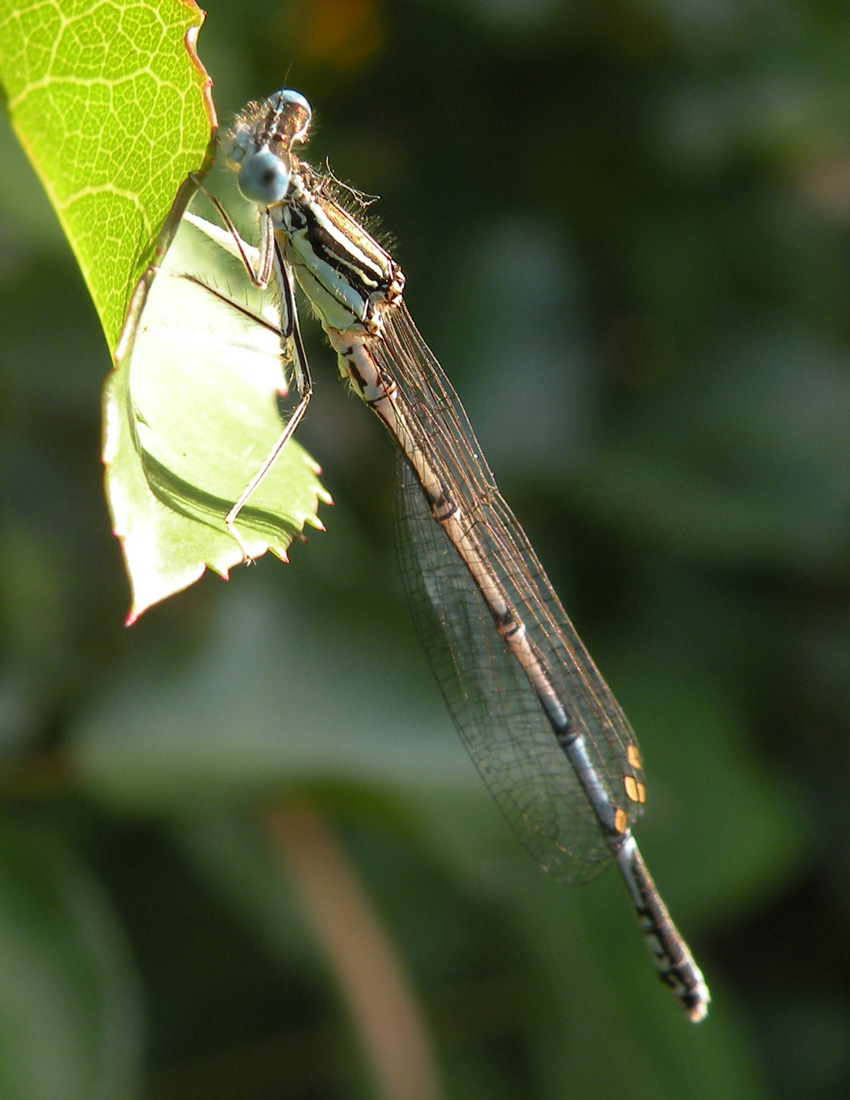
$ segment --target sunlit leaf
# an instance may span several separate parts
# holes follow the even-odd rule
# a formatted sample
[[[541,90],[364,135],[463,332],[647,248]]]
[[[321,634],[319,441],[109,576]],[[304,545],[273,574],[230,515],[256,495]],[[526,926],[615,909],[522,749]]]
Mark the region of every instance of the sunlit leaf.
[[[104,399],[106,484],[115,530],[122,542],[133,589],[132,619],[157,601],[189,585],[208,567],[222,575],[249,556],[256,559],[269,549],[285,561],[287,546],[306,524],[322,527],[315,513],[319,500],[330,500],[317,479],[318,469],[298,444],[291,440],[239,515],[235,535],[226,529],[224,517],[279,438],[282,426],[277,399],[286,393],[285,363],[280,334],[280,301],[271,289],[259,292],[248,279],[229,234],[190,213],[183,218],[163,262],[140,287],[141,305],[130,326]]]
[[[210,81],[195,53],[193,41],[204,16],[193,0],[57,0],[53,3],[24,0],[0,8],[0,75],[12,124],[58,215],[88,285],[110,347],[115,348],[132,290],[153,257],[156,239],[186,173],[201,168],[216,124],[209,94]]]
[[[314,467],[296,445],[289,448],[241,518],[238,541],[223,528],[223,517],[253,475],[281,430],[275,399],[284,388],[278,338],[260,324],[252,324],[179,274],[204,267],[207,260],[196,256],[181,216],[196,187],[190,173],[203,173],[209,165],[216,122],[209,91],[211,83],[195,52],[195,36],[204,16],[192,0],[102,3],[89,0],[61,0],[52,6],[26,2],[0,18],[0,69],[13,125],[48,193],[82,268],[117,364],[104,394],[106,485],[116,530],[122,541],[133,590],[132,616],[195,580],[208,566],[225,576],[233,564],[271,549],[283,558],[291,540],[307,522],[319,526],[314,510],[321,492]],[[171,240],[182,224],[186,230],[163,262]],[[261,314],[262,300],[253,300],[250,307]]]

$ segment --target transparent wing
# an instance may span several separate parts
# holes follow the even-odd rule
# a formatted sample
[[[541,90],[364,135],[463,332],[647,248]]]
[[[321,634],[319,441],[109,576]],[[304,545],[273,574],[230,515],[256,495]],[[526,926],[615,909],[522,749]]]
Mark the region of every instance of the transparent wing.
[[[590,879],[610,865],[611,855],[598,819],[565,753],[560,748],[529,680],[494,627],[492,615],[464,563],[433,515],[410,465],[401,458],[398,496],[400,561],[412,612],[436,675],[464,743],[505,816],[540,864],[561,880],[575,882]],[[583,646],[519,524],[500,495],[457,396],[403,306],[388,317],[384,336],[372,349],[380,369],[397,382],[399,403],[419,445],[441,480],[446,495],[462,507],[509,603],[523,623],[573,724],[582,734],[612,806],[622,811],[621,823],[631,826],[642,812],[644,784],[635,738],[628,721]]]

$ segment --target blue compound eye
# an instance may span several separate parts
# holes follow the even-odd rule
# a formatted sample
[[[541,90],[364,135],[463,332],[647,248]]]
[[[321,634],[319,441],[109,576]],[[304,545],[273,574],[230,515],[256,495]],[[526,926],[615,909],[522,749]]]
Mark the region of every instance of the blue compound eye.
[[[268,147],[264,147],[246,156],[241,161],[238,173],[238,186],[243,196],[249,201],[259,206],[267,207],[281,202],[285,197],[289,186],[291,174],[288,159],[274,154]]]

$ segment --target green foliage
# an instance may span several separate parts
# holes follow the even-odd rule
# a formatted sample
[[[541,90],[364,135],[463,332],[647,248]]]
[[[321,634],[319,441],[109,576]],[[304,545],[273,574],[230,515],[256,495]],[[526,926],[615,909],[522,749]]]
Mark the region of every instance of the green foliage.
[[[215,300],[178,276],[207,268],[216,277],[222,264],[193,250],[180,215],[193,190],[184,184],[188,172],[201,173],[215,124],[207,76],[195,52],[195,35],[204,15],[188,0],[159,3],[97,3],[74,0],[54,5],[21,5],[0,21],[0,72],[14,129],[39,174],[74,251],[113,351],[124,326],[115,370],[104,393],[106,483],[115,532],[121,539],[133,593],[130,618],[196,580],[208,566],[226,577],[229,568],[270,548],[283,559],[291,539],[308,523],[320,526],[315,510],[321,491],[314,467],[298,445],[289,448],[239,519],[240,545],[222,521],[282,430],[275,399],[285,387],[278,343],[258,326],[245,326],[229,341],[210,339],[217,322]],[[134,286],[133,310],[126,314]]]
[[[270,292],[261,295],[249,282],[241,259],[228,253],[229,235],[202,219],[194,222],[181,220],[165,258],[140,285],[140,304],[129,314],[123,348],[104,393],[106,487],[115,531],[121,540],[133,592],[132,621],[152,604],[194,583],[208,565],[222,576],[248,556],[255,561],[270,548],[284,561],[290,541],[308,524],[321,528],[316,512],[319,499],[330,501],[317,479],[317,468],[298,444],[290,441],[238,516],[236,534],[227,530],[223,519],[275,445],[283,426],[276,401],[287,390],[280,340],[280,307]],[[239,288],[233,307],[209,291],[233,285]],[[206,287],[186,277],[204,274]]]
[[[142,1054],[137,988],[124,934],[101,887],[70,847],[43,828],[5,821],[0,831],[0,939],[4,945],[0,961],[0,1014],[5,1040],[5,1053],[0,1066],[0,1094],[22,1100],[62,1096],[70,1100],[108,1100],[133,1094]]]
[[[200,169],[215,121],[207,95],[209,79],[199,64],[187,64],[186,48],[193,55],[194,35],[204,16],[192,0],[160,0],[156,4],[127,0],[56,0],[50,3],[26,2],[0,8],[0,79],[12,123],[55,208],[95,303],[110,348],[115,348],[133,287],[151,262],[159,230],[187,173]]]

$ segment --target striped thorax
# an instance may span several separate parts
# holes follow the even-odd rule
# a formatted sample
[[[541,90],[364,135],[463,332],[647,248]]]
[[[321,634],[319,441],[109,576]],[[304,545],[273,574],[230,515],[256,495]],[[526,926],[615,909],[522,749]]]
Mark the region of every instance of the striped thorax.
[[[272,214],[279,240],[298,280],[326,329],[349,331],[360,327],[372,336],[381,331],[383,311],[401,299],[405,275],[383,248],[344,210],[327,193],[327,184],[308,168],[301,165],[301,171],[294,176],[286,202],[273,209]]]

